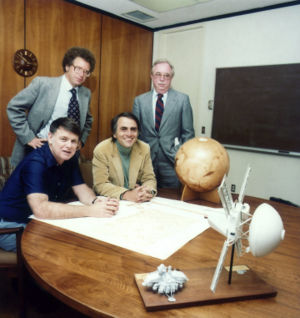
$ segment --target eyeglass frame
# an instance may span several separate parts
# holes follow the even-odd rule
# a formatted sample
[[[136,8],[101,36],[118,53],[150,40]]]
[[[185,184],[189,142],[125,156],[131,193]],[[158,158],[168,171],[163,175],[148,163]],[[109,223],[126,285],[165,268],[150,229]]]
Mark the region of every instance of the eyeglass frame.
[[[73,66],[74,70],[75,73],[80,74],[82,71],[83,73],[86,77],[89,77],[91,74],[91,72],[86,70],[79,66],[76,66],[72,64],[70,65]]]
[[[162,76],[162,78],[167,80],[171,80],[173,76],[172,75],[172,74],[167,73],[163,74],[159,72],[157,72],[153,74],[152,72],[152,76],[156,78],[161,78]]]

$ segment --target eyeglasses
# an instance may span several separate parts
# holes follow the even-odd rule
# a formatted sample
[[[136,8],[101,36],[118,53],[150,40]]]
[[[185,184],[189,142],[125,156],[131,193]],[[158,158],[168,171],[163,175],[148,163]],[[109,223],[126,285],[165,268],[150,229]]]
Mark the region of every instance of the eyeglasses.
[[[167,73],[163,74],[159,72],[155,73],[152,75],[156,78],[162,78],[168,80],[172,79],[171,78],[171,74]]]
[[[76,66],[72,64],[72,65],[74,69],[75,73],[79,74],[83,73],[86,77],[89,77],[91,74],[92,73],[88,70],[86,70],[78,66]]]

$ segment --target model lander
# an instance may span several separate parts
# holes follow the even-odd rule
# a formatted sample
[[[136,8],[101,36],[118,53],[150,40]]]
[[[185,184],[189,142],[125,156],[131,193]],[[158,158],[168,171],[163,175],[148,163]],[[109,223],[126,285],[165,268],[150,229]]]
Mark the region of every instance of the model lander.
[[[223,235],[225,239],[216,268],[200,268],[196,270],[183,270],[179,272],[171,268],[161,267],[155,272],[149,274],[142,285],[147,286],[156,286],[156,292],[165,294],[171,304],[162,303],[152,307],[153,310],[171,307],[200,304],[210,304],[230,301],[261,298],[275,296],[277,292],[273,287],[262,280],[247,266],[233,266],[234,250],[240,258],[243,254],[251,252],[253,256],[258,257],[265,256],[276,248],[284,237],[284,230],[281,218],[277,211],[268,204],[264,203],[257,207],[253,214],[250,213],[250,206],[243,202],[246,185],[250,171],[250,167],[247,168],[237,201],[233,201],[231,194],[227,187],[226,178],[229,168],[229,157],[223,146],[214,139],[201,137],[192,139],[181,146],[177,153],[175,166],[176,172],[181,182],[185,185],[182,194],[182,200],[201,199],[217,203],[221,201],[223,208],[219,212],[207,216],[211,227]],[[223,267],[226,256],[231,246],[230,265],[227,272]],[[163,289],[157,280],[164,276],[165,281],[170,281],[170,287],[166,282]]]

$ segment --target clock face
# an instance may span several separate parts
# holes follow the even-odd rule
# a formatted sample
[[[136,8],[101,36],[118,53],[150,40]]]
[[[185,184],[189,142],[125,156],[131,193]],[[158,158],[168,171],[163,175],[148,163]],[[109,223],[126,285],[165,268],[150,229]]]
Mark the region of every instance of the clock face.
[[[29,77],[35,74],[37,70],[38,64],[37,58],[35,56],[32,52],[26,49],[20,49],[14,54],[13,63],[14,68],[16,72],[20,75],[25,77]]]

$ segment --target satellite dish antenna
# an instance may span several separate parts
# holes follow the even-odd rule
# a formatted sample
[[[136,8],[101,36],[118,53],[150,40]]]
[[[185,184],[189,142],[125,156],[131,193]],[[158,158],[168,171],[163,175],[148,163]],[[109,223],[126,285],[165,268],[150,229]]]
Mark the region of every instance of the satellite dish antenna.
[[[271,206],[267,204],[263,203],[256,210],[252,217],[252,220],[250,224],[249,235],[248,242],[249,240],[249,249],[254,256],[258,257],[266,255],[275,249],[284,238],[285,232],[282,221],[277,211]]]
[[[250,211],[250,207],[247,203],[243,203],[246,185],[251,169],[248,165],[245,174],[237,202],[234,202],[226,184],[226,174],[224,177],[218,191],[222,204],[224,210],[222,214],[218,215],[212,215],[208,216],[208,220],[211,226],[217,231],[226,237],[211,284],[210,288],[214,293],[223,267],[224,261],[229,247],[232,246],[232,252],[228,284],[231,282],[231,277],[233,261],[233,253],[235,248],[239,257],[246,253],[250,252],[255,256],[263,256],[274,250],[284,238],[285,232],[281,218],[277,211],[273,207],[268,204],[264,203],[259,206],[251,216]],[[245,241],[247,245],[244,245]]]

